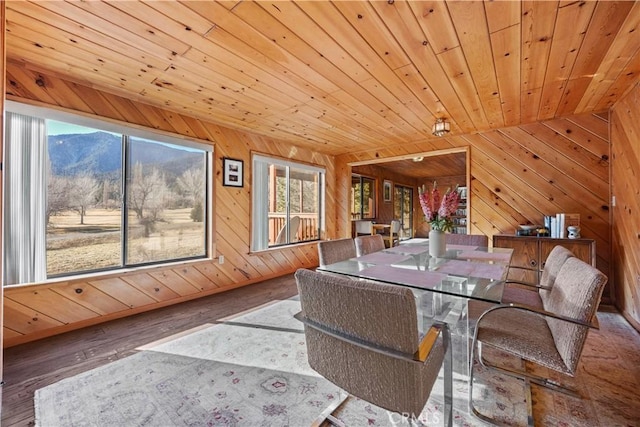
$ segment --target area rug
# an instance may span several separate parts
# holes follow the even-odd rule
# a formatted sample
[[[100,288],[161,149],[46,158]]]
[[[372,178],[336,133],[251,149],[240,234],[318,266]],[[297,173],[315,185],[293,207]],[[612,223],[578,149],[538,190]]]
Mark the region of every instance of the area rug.
[[[208,324],[142,347],[139,353],[69,378],[35,391],[35,424],[40,427],[77,426],[309,426],[323,410],[345,394],[340,389],[315,373],[307,364],[306,348],[302,326],[293,316],[300,308],[299,302],[294,299],[277,302],[216,324]],[[524,383],[508,377],[503,377],[479,369],[474,400],[482,412],[515,426],[526,425],[527,418]],[[348,426],[389,426],[410,425],[408,419],[351,396],[334,414]],[[427,425],[442,425],[442,383],[440,379],[434,387],[431,397],[419,419]],[[454,425],[481,426],[486,425],[461,409],[454,412]],[[466,388],[462,382],[454,381],[455,407],[465,408]]]

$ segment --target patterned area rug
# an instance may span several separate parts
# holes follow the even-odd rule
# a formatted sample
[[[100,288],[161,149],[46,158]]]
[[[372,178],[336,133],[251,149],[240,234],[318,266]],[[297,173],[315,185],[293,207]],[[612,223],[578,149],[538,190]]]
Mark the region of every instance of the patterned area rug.
[[[206,325],[140,348],[139,353],[37,390],[35,394],[35,408],[36,424],[42,427],[69,426],[309,426],[321,412],[341,395],[341,390],[317,374],[308,366],[302,325],[291,316],[300,310],[299,301],[285,300],[226,320],[221,324]],[[479,370],[474,400],[482,412],[512,425],[526,425],[525,387],[521,381]],[[355,398],[351,397],[335,413],[348,426],[388,426],[409,425],[407,419]],[[442,384],[439,380],[420,418],[427,425],[442,425]],[[486,425],[463,410],[455,410],[453,424],[464,426]],[[454,381],[455,407],[466,408],[466,388],[462,382]]]

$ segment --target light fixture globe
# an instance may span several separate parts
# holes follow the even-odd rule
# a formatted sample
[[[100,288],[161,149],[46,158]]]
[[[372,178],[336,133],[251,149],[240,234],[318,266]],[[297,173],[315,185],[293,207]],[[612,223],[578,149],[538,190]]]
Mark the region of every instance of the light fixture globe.
[[[444,120],[446,119],[443,118],[437,118],[435,123],[434,124],[432,129],[432,133],[434,136],[441,137],[445,135],[450,132],[450,123]]]

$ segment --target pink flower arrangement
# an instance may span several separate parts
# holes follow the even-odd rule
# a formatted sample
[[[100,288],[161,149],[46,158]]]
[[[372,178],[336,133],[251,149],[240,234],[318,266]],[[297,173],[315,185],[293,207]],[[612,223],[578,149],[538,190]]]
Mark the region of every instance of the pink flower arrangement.
[[[419,194],[419,200],[427,222],[429,222],[432,230],[451,231],[453,227],[453,223],[451,217],[456,213],[460,199],[457,187],[452,191],[450,187],[442,197],[437,187],[437,183],[434,181],[433,190],[427,191],[424,185],[418,188]]]

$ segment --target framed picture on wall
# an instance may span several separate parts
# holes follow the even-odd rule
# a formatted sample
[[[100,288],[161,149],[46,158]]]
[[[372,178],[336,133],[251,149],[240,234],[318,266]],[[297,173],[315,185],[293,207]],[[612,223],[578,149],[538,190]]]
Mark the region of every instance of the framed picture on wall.
[[[243,187],[243,161],[241,160],[229,158],[223,158],[223,185],[226,186],[239,187]]]
[[[386,202],[391,202],[392,198],[392,182],[388,180],[384,180],[383,183],[383,201]]]

